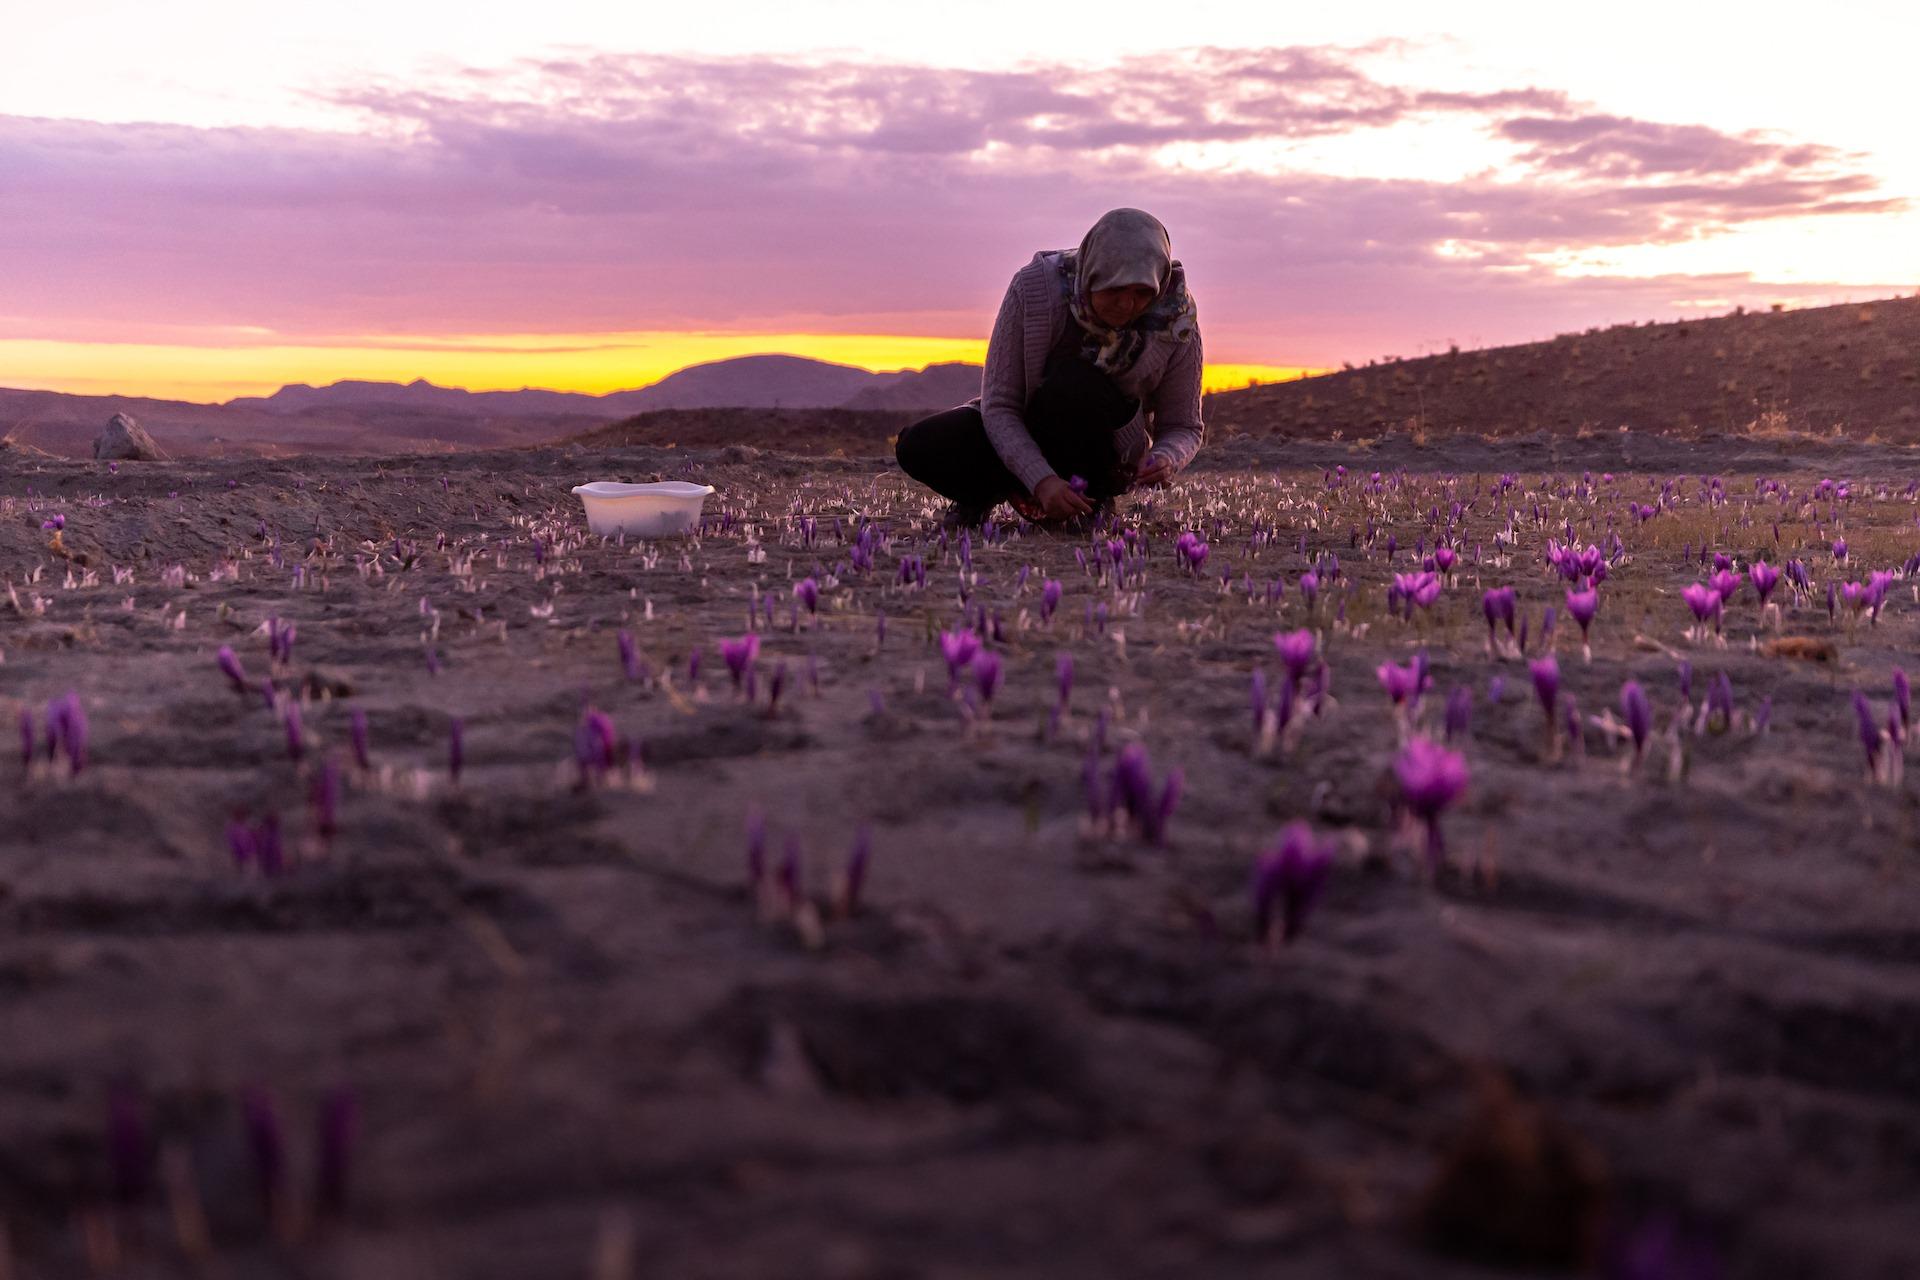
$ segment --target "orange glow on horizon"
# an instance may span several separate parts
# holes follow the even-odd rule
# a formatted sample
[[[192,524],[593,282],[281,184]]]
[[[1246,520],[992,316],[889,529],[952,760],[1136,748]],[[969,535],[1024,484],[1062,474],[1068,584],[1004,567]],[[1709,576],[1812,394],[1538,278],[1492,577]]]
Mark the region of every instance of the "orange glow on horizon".
[[[633,332],[627,333],[352,338],[232,344],[78,342],[0,338],[0,387],[88,395],[119,395],[209,403],[273,392],[288,384],[326,385],[343,379],[407,383],[416,379],[474,391],[538,388],[597,395],[649,385],[687,366],[748,355],[779,353],[879,371],[922,368],[932,363],[984,361],[985,340],[905,335]],[[1209,392],[1301,377],[1318,371],[1292,366],[1214,363],[1206,367],[1202,386]]]

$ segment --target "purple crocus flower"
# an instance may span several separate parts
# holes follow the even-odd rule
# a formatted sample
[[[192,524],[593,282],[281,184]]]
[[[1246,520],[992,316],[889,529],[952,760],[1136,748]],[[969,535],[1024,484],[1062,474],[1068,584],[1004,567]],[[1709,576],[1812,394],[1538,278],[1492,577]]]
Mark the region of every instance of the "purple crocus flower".
[[[1567,612],[1581,628],[1583,641],[1587,640],[1590,626],[1597,613],[1598,601],[1597,590],[1589,589],[1584,591],[1567,590],[1565,597]]]
[[[1309,611],[1313,610],[1321,585],[1321,580],[1318,574],[1310,570],[1303,573],[1298,580],[1298,586]]]
[[[1551,726],[1560,682],[1560,674],[1557,661],[1551,653],[1529,663],[1529,669],[1534,689],[1549,723]]]
[[[305,749],[303,723],[298,701],[290,700],[286,703],[283,720],[287,749],[290,758],[297,761],[303,758]]]
[[[1050,620],[1062,597],[1064,586],[1057,580],[1048,579],[1043,585],[1040,602],[1041,617],[1043,622]]]
[[[1832,556],[1836,563],[1844,563],[1848,557],[1848,545],[1842,537],[1833,541],[1831,545]]]
[[[64,514],[56,514],[42,523],[41,528],[48,531],[59,531],[64,529],[66,522]]]
[[[1427,828],[1427,855],[1430,866],[1437,868],[1445,852],[1439,821],[1441,813],[1454,803],[1468,786],[1469,774],[1464,757],[1426,739],[1411,739],[1395,761],[1395,771],[1403,799],[1409,811],[1424,822]]]
[[[1083,477],[1076,474],[1069,477],[1068,481],[1069,489],[1078,494],[1084,494],[1088,488],[1088,481]]]
[[[1252,888],[1255,938],[1267,944],[1274,942],[1274,925],[1278,923],[1278,943],[1289,944],[1299,935],[1326,888],[1333,865],[1334,842],[1316,840],[1305,822],[1294,822],[1283,831],[1277,844],[1262,853],[1256,862]]]
[[[244,694],[249,691],[250,685],[240,661],[230,646],[222,646],[217,653],[218,666],[231,682],[236,692]]]
[[[1866,755],[1869,773],[1876,773],[1881,745],[1881,735],[1879,726],[1866,697],[1860,690],[1855,689],[1852,694],[1852,705],[1856,715],[1859,735]]]
[[[583,713],[574,735],[574,745],[579,784],[583,789],[604,778],[616,764],[619,752],[619,738],[611,718],[597,709],[588,708]]]
[[[1312,664],[1317,650],[1317,638],[1311,630],[1303,628],[1291,632],[1274,634],[1274,644],[1287,671],[1289,682],[1297,684]]]
[[[1249,700],[1253,729],[1257,734],[1265,723],[1268,712],[1268,693],[1264,673],[1257,668],[1252,671],[1250,679]]]
[[[1133,817],[1147,810],[1151,802],[1152,784],[1148,756],[1144,746],[1136,742],[1125,746],[1116,759],[1113,771],[1113,791],[1115,797]]]
[[[1164,842],[1167,827],[1184,791],[1184,771],[1177,767],[1170,769],[1159,793],[1149,808],[1140,818],[1143,833],[1150,842],[1157,845]]]
[[[818,583],[814,577],[809,576],[793,586],[793,595],[806,609],[810,615],[817,613],[819,594]]]
[[[1623,716],[1633,740],[1636,759],[1640,758],[1644,753],[1651,726],[1651,709],[1646,693],[1639,683],[1629,680],[1623,684],[1620,694],[1620,702]]]
[[[981,649],[975,655],[971,664],[971,671],[983,705],[989,707],[1002,682],[1003,670],[1001,659],[989,650]]]
[[[1405,706],[1410,709],[1417,703],[1423,688],[1423,672],[1421,664],[1417,660],[1404,667],[1389,662],[1381,664],[1376,670],[1377,679],[1395,707]]]
[[[1903,737],[1910,728],[1910,712],[1911,700],[1909,680],[1903,669],[1895,667],[1892,674],[1894,701]]]
[[[1780,579],[1780,571],[1763,561],[1757,561],[1749,568],[1749,578],[1763,607],[1767,604],[1769,595],[1776,587]]]
[[[64,753],[71,773],[78,775],[84,768],[88,757],[88,722],[79,697],[75,692],[69,691],[64,697],[49,704],[46,717],[50,753]]]
[[[939,640],[940,648],[949,671],[950,685],[958,682],[960,672],[969,666],[980,647],[979,637],[974,631],[964,629],[941,632]]]
[[[1741,576],[1729,570],[1722,570],[1714,573],[1707,583],[1718,596],[1723,605],[1730,603],[1738,592],[1742,584]]]
[[[1513,635],[1516,612],[1516,593],[1513,587],[1500,587],[1483,592],[1483,613],[1487,621],[1490,644],[1494,638],[1496,623],[1504,623],[1509,634]]]
[[[741,687],[744,679],[751,669],[759,651],[759,635],[750,632],[735,639],[723,639],[720,643],[721,654],[737,688]]]
[[[1703,623],[1713,619],[1717,629],[1724,601],[1723,597],[1711,586],[1697,582],[1688,584],[1682,591],[1683,598],[1698,622]]]

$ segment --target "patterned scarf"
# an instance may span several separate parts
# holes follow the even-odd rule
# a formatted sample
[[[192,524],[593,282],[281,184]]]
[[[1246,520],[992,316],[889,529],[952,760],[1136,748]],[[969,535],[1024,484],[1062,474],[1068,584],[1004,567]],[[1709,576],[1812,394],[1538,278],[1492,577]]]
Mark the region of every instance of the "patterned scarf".
[[[1078,248],[1058,253],[1059,284],[1073,318],[1086,335],[1081,355],[1096,367],[1113,377],[1131,369],[1154,334],[1165,334],[1179,342],[1190,341],[1197,331],[1195,308],[1187,289],[1182,265],[1169,256],[1165,228],[1149,214],[1129,208],[1110,211],[1089,231]],[[1160,290],[1148,309],[1123,328],[1109,328],[1095,315],[1089,298],[1094,288],[1150,282]]]

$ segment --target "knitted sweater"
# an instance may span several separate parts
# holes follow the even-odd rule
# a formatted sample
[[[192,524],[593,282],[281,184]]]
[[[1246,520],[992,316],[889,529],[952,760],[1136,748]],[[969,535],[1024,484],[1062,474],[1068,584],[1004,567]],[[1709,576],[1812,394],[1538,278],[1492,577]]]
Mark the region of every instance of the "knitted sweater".
[[[1048,254],[1042,251],[1012,278],[988,341],[981,397],[971,403],[981,409],[987,435],[1004,464],[1030,492],[1053,471],[1028,431],[1023,418],[1025,404],[1041,382],[1046,357],[1071,319]],[[1201,405],[1202,342],[1198,334],[1184,343],[1156,333],[1131,368],[1113,380],[1122,391],[1141,400],[1142,412],[1120,431],[1116,441],[1123,457],[1138,457],[1151,439],[1151,452],[1169,460],[1177,472],[1189,463],[1204,441]]]

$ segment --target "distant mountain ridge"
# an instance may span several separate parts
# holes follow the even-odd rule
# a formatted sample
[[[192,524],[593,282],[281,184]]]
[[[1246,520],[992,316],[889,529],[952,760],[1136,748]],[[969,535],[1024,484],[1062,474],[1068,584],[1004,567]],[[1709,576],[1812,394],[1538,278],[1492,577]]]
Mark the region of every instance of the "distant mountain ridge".
[[[480,416],[577,415],[618,419],[653,410],[715,408],[827,408],[935,410],[961,403],[980,392],[981,366],[962,363],[934,364],[925,369],[883,373],[796,356],[774,354],[747,356],[689,366],[645,387],[597,395],[535,389],[477,392],[435,385],[421,378],[406,384],[349,380],[321,387],[293,383],[266,397],[240,397],[224,406],[282,415],[372,407]]]

